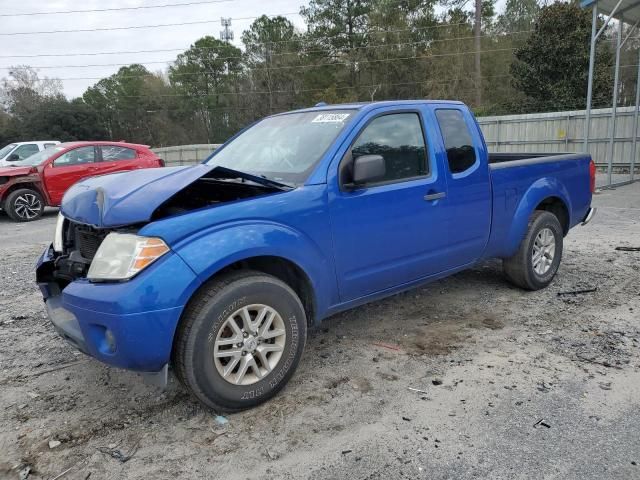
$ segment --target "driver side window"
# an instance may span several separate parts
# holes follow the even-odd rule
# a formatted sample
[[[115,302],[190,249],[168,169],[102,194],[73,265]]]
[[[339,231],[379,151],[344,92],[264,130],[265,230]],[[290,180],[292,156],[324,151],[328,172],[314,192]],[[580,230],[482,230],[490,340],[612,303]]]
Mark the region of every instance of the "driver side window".
[[[95,162],[95,150],[93,146],[87,146],[83,147],[80,147],[70,151],[57,158],[54,162],[55,167],[78,165]]]
[[[365,128],[353,145],[351,151],[353,160],[363,155],[379,155],[384,158],[386,173],[384,178],[379,182],[395,182],[428,175],[426,146],[419,115],[413,112],[382,115],[374,119]]]

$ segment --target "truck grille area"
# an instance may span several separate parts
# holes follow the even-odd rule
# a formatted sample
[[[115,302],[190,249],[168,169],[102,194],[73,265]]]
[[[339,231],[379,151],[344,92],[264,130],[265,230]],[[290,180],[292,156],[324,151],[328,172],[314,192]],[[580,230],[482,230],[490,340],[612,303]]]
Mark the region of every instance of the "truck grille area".
[[[80,226],[75,228],[75,245],[83,258],[89,260],[93,259],[101,243],[106,235],[94,231],[89,227]]]
[[[89,226],[80,224],[67,220],[64,225],[63,236],[63,253],[56,258],[55,263],[55,267],[52,273],[56,281],[61,282],[61,289],[67,283],[76,279],[86,277],[91,263],[97,252],[102,242],[108,234],[109,230],[96,229]]]

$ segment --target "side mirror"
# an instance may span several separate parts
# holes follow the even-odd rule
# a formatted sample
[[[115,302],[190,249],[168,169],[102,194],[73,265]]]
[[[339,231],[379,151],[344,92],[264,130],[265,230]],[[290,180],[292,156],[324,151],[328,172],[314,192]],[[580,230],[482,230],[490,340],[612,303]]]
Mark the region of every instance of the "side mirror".
[[[386,165],[384,159],[381,155],[365,155],[356,158],[353,165],[353,181],[352,188],[381,180],[386,176]]]
[[[9,155],[7,159],[7,161],[12,162],[21,160],[18,154],[14,153],[10,155]]]

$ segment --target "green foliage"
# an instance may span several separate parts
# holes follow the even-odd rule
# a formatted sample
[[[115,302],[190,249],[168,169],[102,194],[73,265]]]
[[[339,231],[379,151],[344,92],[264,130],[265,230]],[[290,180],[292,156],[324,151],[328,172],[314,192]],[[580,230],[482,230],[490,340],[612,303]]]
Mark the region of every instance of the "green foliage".
[[[221,142],[238,129],[241,125],[236,114],[234,98],[239,91],[240,74],[242,70],[242,51],[228,43],[207,36],[198,40],[185,52],[178,56],[173,66],[169,67],[169,80],[175,91],[183,96],[183,108],[192,110],[194,119],[205,132],[208,143]]]
[[[525,111],[544,111],[577,109],[584,108],[587,91],[587,84],[590,52],[591,14],[572,3],[557,3],[541,9],[533,31],[524,45],[515,52],[515,59],[511,67],[514,86],[525,95],[525,102],[522,106],[513,105],[514,109]],[[595,105],[605,105],[610,102],[613,80],[613,55],[608,44],[601,41],[598,45],[596,58],[593,96]]]
[[[259,16],[241,36],[243,49],[206,35],[177,57],[166,72],[151,72],[141,65],[132,64],[90,86],[81,98],[70,102],[62,96],[60,81],[39,77],[33,69],[17,66],[0,87],[0,141],[28,139],[34,136],[68,139],[111,138],[160,146],[190,143],[221,142],[252,121],[273,113],[312,105],[320,101],[331,103],[393,99],[429,98],[458,99],[471,104],[477,113],[496,114],[584,108],[589,55],[590,14],[571,2],[541,7],[538,0],[507,0],[499,13],[496,0],[481,1],[481,82],[477,81],[475,71],[474,4],[464,0],[311,0],[300,12],[308,27],[300,32],[288,18]],[[599,41],[594,97],[596,106],[607,106],[610,101],[613,69],[610,41]],[[635,96],[635,68],[622,70],[621,101],[628,104]],[[632,37],[623,53],[623,64],[636,64],[639,41]],[[475,104],[479,90],[482,98],[481,106]]]

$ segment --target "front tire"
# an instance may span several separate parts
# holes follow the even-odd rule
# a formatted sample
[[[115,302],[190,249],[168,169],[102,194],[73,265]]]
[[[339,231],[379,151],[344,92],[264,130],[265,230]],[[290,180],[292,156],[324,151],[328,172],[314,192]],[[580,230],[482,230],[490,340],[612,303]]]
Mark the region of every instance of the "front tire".
[[[42,216],[45,205],[44,200],[40,193],[35,190],[29,189],[19,189],[10,193],[7,197],[4,204],[4,209],[11,219],[18,222],[27,222],[37,220]]]
[[[557,217],[550,212],[537,210],[533,213],[529,221],[527,233],[520,245],[517,253],[513,256],[503,260],[503,270],[508,280],[515,285],[528,290],[538,290],[544,288],[550,284],[557,272],[561,261],[563,250],[563,230]]]
[[[298,297],[290,287],[275,277],[254,271],[242,271],[232,273],[211,281],[193,298],[186,310],[177,331],[173,354],[173,362],[178,378],[202,404],[210,408],[223,411],[237,411],[253,407],[271,398],[283,388],[295,371],[303,352],[306,339],[307,320],[304,309]]]

